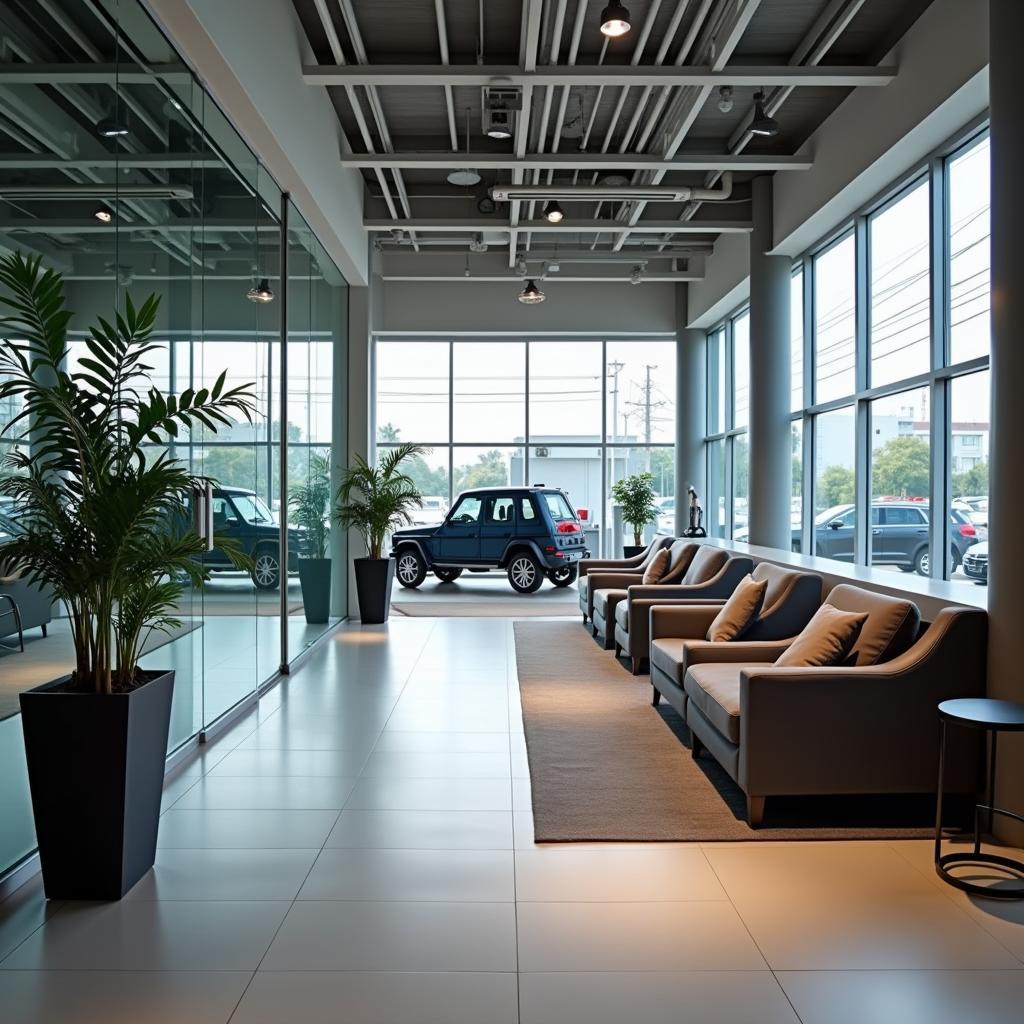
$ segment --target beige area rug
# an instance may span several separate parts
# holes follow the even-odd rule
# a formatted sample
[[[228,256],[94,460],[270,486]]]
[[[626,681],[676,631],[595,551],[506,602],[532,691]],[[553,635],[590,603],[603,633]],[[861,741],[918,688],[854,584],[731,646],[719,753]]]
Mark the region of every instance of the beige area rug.
[[[578,617],[577,605],[564,602],[531,603],[527,600],[521,601],[495,602],[490,600],[474,602],[436,601],[410,602],[392,602],[392,610],[407,617],[495,617],[514,618],[537,617]]]
[[[674,710],[651,707],[649,676],[635,677],[609,652],[596,647],[588,632],[575,622],[514,623],[516,653],[531,781],[535,842],[631,841],[733,841],[928,838],[935,807],[931,800],[912,798],[777,798],[768,802],[765,826],[754,831],[745,822],[745,801],[739,788],[706,752],[698,762],[691,758],[688,729]]]

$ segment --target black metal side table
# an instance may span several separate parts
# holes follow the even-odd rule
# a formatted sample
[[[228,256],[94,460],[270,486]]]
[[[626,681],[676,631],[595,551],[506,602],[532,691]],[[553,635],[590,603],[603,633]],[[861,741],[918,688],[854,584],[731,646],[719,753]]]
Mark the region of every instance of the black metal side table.
[[[934,857],[936,871],[944,881],[970,894],[992,899],[1024,899],[1024,862],[1007,857],[981,852],[981,825],[983,812],[987,817],[987,829],[991,832],[995,814],[1024,822],[1024,816],[995,806],[995,786],[997,739],[999,732],[1024,732],[1024,704],[1007,701],[982,698],[964,698],[944,701],[937,706],[941,724]],[[968,728],[985,730],[988,738],[988,750],[985,804],[975,804],[974,823],[974,847],[972,852],[941,853],[944,775],[947,725],[951,723]],[[1005,868],[1023,877],[1019,884],[1002,888],[981,885],[952,875],[948,869],[954,865],[994,866]]]

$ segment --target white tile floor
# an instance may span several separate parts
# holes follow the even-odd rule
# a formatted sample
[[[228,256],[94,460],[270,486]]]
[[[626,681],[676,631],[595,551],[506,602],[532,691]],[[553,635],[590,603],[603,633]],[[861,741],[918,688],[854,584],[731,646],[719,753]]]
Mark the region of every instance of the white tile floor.
[[[168,785],[156,867],[120,904],[46,904],[33,883],[0,906],[0,1018],[6,1024],[69,1024],[119,1020],[211,1024],[516,1024],[669,1024],[861,1024],[994,1024],[1019,1020],[1024,998],[1024,905],[971,900],[934,877],[928,843],[684,844],[535,847],[509,620],[409,618],[381,627],[345,626],[321,646],[294,677]]]

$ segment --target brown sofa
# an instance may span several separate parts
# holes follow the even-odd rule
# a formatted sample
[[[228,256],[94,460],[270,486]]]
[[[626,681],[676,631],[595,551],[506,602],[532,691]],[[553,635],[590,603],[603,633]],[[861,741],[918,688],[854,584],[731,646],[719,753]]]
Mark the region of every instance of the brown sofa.
[[[728,557],[728,553],[720,549],[702,548],[694,558],[687,575],[693,577],[693,583],[678,585],[666,584],[631,586],[624,601],[619,601],[614,614],[613,638],[617,657],[622,654],[630,658],[633,675],[639,674],[648,658],[650,641],[649,618],[652,607],[666,603],[714,600],[721,605],[733,592],[740,581],[754,570],[753,560],[745,556]],[[712,550],[727,557],[721,561],[711,556]],[[717,562],[718,569],[710,574]]]
[[[583,559],[579,564],[578,580],[579,604],[585,626],[592,615],[593,607],[593,589],[591,575],[598,572],[602,574],[624,574],[637,575],[641,580],[645,570],[659,550],[672,544],[675,538],[664,535],[657,535],[642,553],[636,556],[625,559]]]
[[[685,720],[686,693],[683,684],[686,669],[685,646],[688,641],[703,640],[725,601],[693,602],[673,605],[652,604],[648,617],[650,672],[653,691],[652,704],[657,705],[663,695]],[[744,642],[787,640],[801,631],[821,604],[823,583],[821,576],[762,562],[752,572],[753,579],[767,581],[762,609],[756,620],[741,637]]]
[[[618,602],[625,599],[629,587],[643,584],[643,573],[613,573],[598,572],[590,574],[591,627],[593,635],[599,639],[605,649],[611,649],[614,641],[614,610]],[[698,544],[688,540],[676,539],[670,544],[668,569],[662,578],[662,584],[682,583],[699,548]],[[728,558],[727,553],[721,552],[722,562]]]
[[[698,641],[683,644],[685,717],[693,738],[693,757],[709,751],[746,793],[749,823],[756,828],[762,821],[767,797],[785,795],[934,793],[939,734],[936,704],[951,697],[984,695],[987,613],[967,607],[944,607],[922,633],[919,612],[914,604],[843,584],[834,588],[825,601],[846,612],[867,612],[869,616],[845,665],[821,668],[777,668],[772,665],[789,643],[755,640],[721,644]],[[974,793],[978,781],[979,739],[968,730],[954,730],[947,745],[947,792]]]

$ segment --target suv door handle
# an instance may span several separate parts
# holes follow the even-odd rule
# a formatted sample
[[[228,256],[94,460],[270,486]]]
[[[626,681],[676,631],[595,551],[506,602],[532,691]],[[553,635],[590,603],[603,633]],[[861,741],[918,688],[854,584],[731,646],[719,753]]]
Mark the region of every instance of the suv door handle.
[[[878,536],[877,535],[882,535],[882,530],[878,528],[874,528],[876,529],[872,529],[872,535]]]

